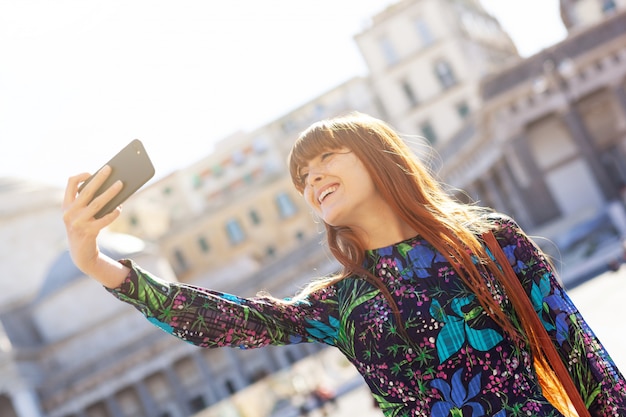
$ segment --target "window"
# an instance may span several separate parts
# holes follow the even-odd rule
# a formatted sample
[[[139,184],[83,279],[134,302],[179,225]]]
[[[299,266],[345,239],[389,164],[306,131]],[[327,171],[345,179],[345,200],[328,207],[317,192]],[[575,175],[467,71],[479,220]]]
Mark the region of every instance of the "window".
[[[605,13],[610,13],[616,11],[616,5],[614,0],[603,0],[602,3],[602,11]]]
[[[198,189],[199,188],[203,185],[203,181],[201,177],[199,175],[195,174],[194,174],[191,179],[192,185],[194,189]]]
[[[291,217],[297,213],[297,209],[289,194],[283,192],[278,194],[276,198],[277,207],[281,218],[287,218]]]
[[[626,159],[621,155],[623,153],[617,145],[613,145],[600,154],[600,158],[615,186],[621,189],[621,188],[626,187]]]
[[[401,86],[402,84],[402,89],[408,101],[410,106],[413,107],[417,106],[418,102],[417,97],[411,85],[408,80],[403,80]]]
[[[174,252],[174,256],[176,261],[176,265],[182,270],[186,270],[188,268],[188,264],[184,255],[181,250],[177,249]]]
[[[388,65],[395,65],[398,61],[398,57],[394,47],[390,40],[386,37],[382,37],[379,42],[383,55]]]
[[[210,247],[206,238],[202,236],[198,238],[198,244],[202,252],[206,253],[209,251]]]
[[[236,151],[232,153],[231,159],[233,163],[235,166],[239,166],[243,164],[246,160],[246,156],[243,151],[239,150]]]
[[[420,129],[422,133],[422,136],[432,144],[436,143],[437,139],[437,135],[435,130],[431,122],[427,121],[421,124]]]
[[[232,381],[228,380],[225,381],[225,386],[227,391],[229,394],[233,394],[237,392],[237,390],[235,386]]]
[[[251,222],[255,225],[257,225],[261,223],[261,219],[257,211],[253,209],[251,209],[249,213],[250,218]]]
[[[285,354],[286,360],[287,358],[288,363],[293,364],[297,362],[298,360],[298,358],[295,353],[291,350],[286,350]]]
[[[252,183],[254,180],[254,173],[252,172],[247,172],[243,177],[243,182],[247,185],[252,184]]]
[[[147,387],[150,394],[156,403],[161,406],[164,411],[167,409],[166,405],[172,403],[174,394],[164,374],[160,372],[157,372],[147,377],[145,381]]]
[[[241,226],[240,222],[236,219],[230,219],[226,224],[226,230],[231,243],[231,244],[235,245],[241,243],[245,238],[245,234]]]
[[[224,173],[224,169],[222,165],[218,164],[217,164],[211,168],[213,169],[211,170],[215,178],[217,178],[221,177]]]
[[[253,383],[257,382],[271,374],[266,370],[264,369],[258,369],[251,373],[250,378],[250,382]]]
[[[470,111],[468,103],[465,101],[458,103],[456,106],[457,113],[460,117],[462,119],[466,119],[469,115]]]
[[[414,22],[414,26],[423,45],[426,46],[431,44],[434,42],[434,38],[425,20],[421,18],[417,18]]]
[[[204,399],[201,395],[199,395],[189,400],[189,406],[190,410],[192,413],[196,413],[206,408],[208,406],[207,405]]]
[[[290,119],[285,121],[284,121],[281,126],[282,129],[284,133],[288,134],[292,133],[296,131],[298,127],[295,121]]]
[[[435,72],[438,79],[441,85],[445,90],[455,85],[457,81],[453,71],[450,65],[447,61],[443,60],[438,60],[435,65]]]
[[[88,407],[85,412],[89,417],[108,417],[109,415],[106,405],[102,402],[99,402],[95,404]]]
[[[137,394],[135,391],[129,388],[126,388],[114,396],[114,400],[116,400],[119,406],[122,415],[130,417],[141,417],[143,414],[141,403]]]
[[[261,136],[254,139],[252,146],[254,153],[258,154],[262,154],[266,152],[269,148],[268,139],[263,136]]]

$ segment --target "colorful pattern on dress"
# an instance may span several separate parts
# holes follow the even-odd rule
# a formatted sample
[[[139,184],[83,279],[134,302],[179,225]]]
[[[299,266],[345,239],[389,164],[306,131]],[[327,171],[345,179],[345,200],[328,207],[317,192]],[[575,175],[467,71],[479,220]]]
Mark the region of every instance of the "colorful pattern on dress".
[[[305,342],[321,342],[338,348],[360,372],[384,414],[389,417],[561,416],[559,412],[546,401],[537,382],[527,347],[518,345],[493,322],[478,302],[471,289],[464,285],[446,258],[423,239],[416,237],[391,246],[368,252],[365,266],[387,286],[399,308],[411,343],[402,337],[389,304],[379,290],[361,278],[349,278],[311,294],[303,301],[292,303],[264,297],[242,298],[185,284],[167,282],[151,276],[130,261],[123,261],[133,269],[120,288],[110,291],[118,298],[133,305],[155,325],[178,338],[202,347],[236,347],[247,348]],[[500,227],[494,233],[532,301],[544,325],[550,334],[593,416],[626,416],[626,383],[612,360],[589,328],[556,279],[549,264],[513,221],[499,216]],[[511,306],[488,275],[491,291],[501,302],[502,308],[509,310]]]

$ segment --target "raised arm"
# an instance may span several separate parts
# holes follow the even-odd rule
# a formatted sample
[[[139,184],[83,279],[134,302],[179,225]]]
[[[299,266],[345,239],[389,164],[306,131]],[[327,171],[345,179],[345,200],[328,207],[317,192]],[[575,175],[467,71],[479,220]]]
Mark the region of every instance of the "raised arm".
[[[112,170],[106,165],[96,174],[94,179],[78,194],[78,186],[91,175],[85,173],[70,177],[65,191],[63,206],[63,216],[71,257],[76,266],[87,275],[95,279],[108,288],[114,288],[120,285],[130,270],[122,264],[100,252],[96,240],[100,231],[114,221],[120,215],[120,207],[99,219],[95,219],[94,215],[113,197],[124,187],[120,181],[116,182],[106,191],[90,202],[95,192],[108,176]]]
[[[100,231],[119,216],[119,208],[97,220],[93,216],[123,187],[119,181],[90,203],[91,197],[111,172],[105,166],[81,192],[77,193],[79,184],[89,178],[87,173],[69,178],[64,201],[64,218],[71,256],[77,267],[107,287],[115,296],[137,308],[150,322],[171,334],[190,343],[205,347],[235,346],[249,348],[272,344],[276,345],[315,341],[331,344],[335,343],[338,331],[337,306],[333,286],[309,295],[307,300],[291,303],[266,297],[242,298],[185,284],[168,282],[153,276],[128,260],[119,262],[108,257],[99,250],[96,240]]]

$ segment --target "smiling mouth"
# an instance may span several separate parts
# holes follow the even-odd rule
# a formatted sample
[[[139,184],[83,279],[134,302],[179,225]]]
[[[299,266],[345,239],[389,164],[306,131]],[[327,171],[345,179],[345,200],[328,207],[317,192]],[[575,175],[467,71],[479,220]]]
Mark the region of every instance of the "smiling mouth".
[[[336,186],[332,186],[323,191],[320,195],[317,202],[322,203],[325,198],[337,190],[337,188]]]

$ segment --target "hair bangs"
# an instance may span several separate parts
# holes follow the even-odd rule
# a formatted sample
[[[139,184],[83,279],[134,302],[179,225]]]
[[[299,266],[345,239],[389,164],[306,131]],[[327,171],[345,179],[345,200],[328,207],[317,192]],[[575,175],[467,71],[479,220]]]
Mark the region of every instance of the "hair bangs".
[[[325,151],[331,149],[337,149],[343,146],[340,139],[336,134],[332,127],[327,125],[322,121],[313,125],[303,132],[300,135],[294,144],[290,153],[288,160],[289,169],[293,184],[300,193],[304,188],[304,183],[301,178],[301,169],[307,166],[310,161],[321,154]]]

